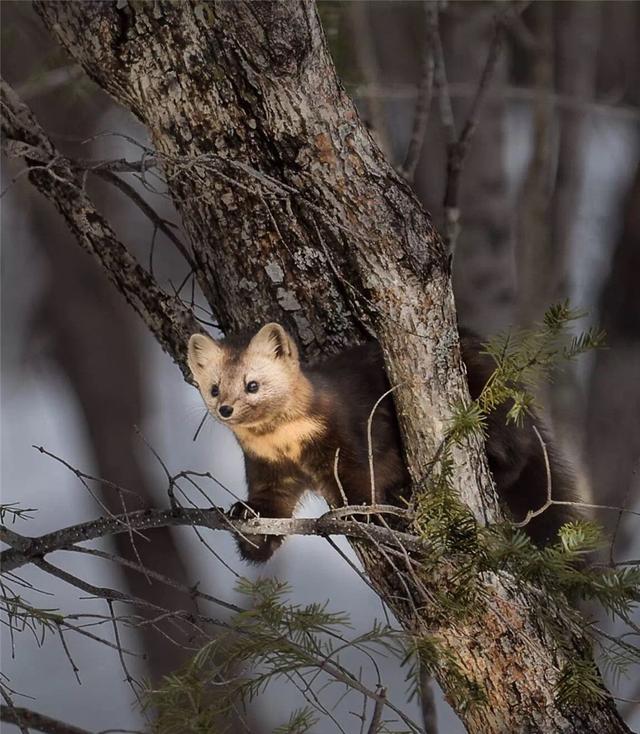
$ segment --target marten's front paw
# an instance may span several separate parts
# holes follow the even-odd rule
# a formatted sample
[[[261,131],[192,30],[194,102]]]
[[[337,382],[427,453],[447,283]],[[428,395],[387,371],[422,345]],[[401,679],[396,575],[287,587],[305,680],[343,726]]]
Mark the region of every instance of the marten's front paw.
[[[267,561],[279,547],[284,540],[283,536],[249,535],[244,537],[238,536],[236,539],[238,549],[241,556],[244,560],[253,563],[263,563]]]
[[[226,515],[231,519],[236,520],[246,521],[260,516],[259,511],[252,506],[251,503],[247,502],[238,501],[231,506]]]
[[[281,536],[257,535],[250,535],[238,535],[236,539],[238,549],[243,559],[253,563],[262,563],[267,561],[278,548],[285,539]],[[240,501],[231,506],[226,515],[233,520],[247,521],[260,516],[259,510],[250,503]]]

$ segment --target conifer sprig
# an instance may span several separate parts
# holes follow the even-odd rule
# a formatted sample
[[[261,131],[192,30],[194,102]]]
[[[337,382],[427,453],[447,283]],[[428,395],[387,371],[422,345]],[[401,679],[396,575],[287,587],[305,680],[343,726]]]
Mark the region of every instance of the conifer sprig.
[[[547,604],[537,606],[559,650],[568,649],[567,630],[586,635],[596,642],[603,643],[601,633],[576,611],[575,603],[586,600],[595,601],[611,615],[627,621],[640,600],[640,568],[627,566],[624,570],[592,567],[584,560],[604,543],[601,529],[592,522],[580,521],[567,524],[561,529],[557,543],[539,549],[524,532],[507,522],[483,529],[459,499],[452,482],[451,446],[464,444],[470,437],[485,438],[488,414],[506,404],[506,421],[520,424],[535,406],[534,390],[540,381],[550,379],[561,364],[604,344],[604,332],[595,328],[574,336],[569,335],[570,325],[585,314],[570,308],[567,300],[548,309],[540,326],[530,330],[511,330],[489,341],[483,350],[494,359],[495,368],[477,400],[453,405],[446,437],[426,485],[414,495],[415,528],[435,552],[434,557],[425,558],[425,571],[431,574],[442,568],[444,559],[455,568],[449,569],[445,594],[434,593],[435,606],[440,606],[442,615],[463,615],[483,600],[481,576],[487,572],[503,575],[526,591],[542,590]],[[585,658],[566,667],[559,683],[558,696],[563,700],[591,700],[603,690],[593,671],[597,671],[590,656],[585,652]],[[626,666],[639,661],[632,651],[635,646],[611,638],[606,646],[599,644],[608,665],[615,667],[620,661]],[[415,649],[429,669],[442,665],[455,672],[454,661],[442,660],[439,647],[430,641]]]
[[[327,715],[327,709],[321,702],[321,693],[331,687],[355,691],[374,700],[378,694],[341,663],[341,655],[346,649],[357,650],[374,660],[373,656],[390,653],[400,655],[402,637],[397,631],[377,623],[363,634],[348,639],[343,634],[350,625],[348,616],[341,612],[330,612],[325,604],[296,605],[287,601],[288,586],[271,578],[254,581],[242,579],[237,586],[250,603],[246,611],[236,614],[231,621],[231,633],[204,646],[185,670],[168,677],[162,687],[148,691],[147,704],[157,710],[156,729],[164,734],[181,731],[199,732],[191,722],[197,721],[199,726],[219,726],[235,706],[244,706],[265,691],[274,680],[285,679],[303,692],[307,703],[281,727],[282,731],[305,732],[312,726],[318,714]],[[420,728],[389,701],[385,701],[385,721],[392,719],[403,724],[408,732],[418,732]]]
[[[525,330],[511,330],[495,337],[485,344],[484,352],[492,357],[495,363],[495,369],[482,391],[477,401],[483,413],[489,413],[507,401],[511,401],[508,417],[509,421],[520,422],[535,403],[531,390],[543,380],[550,381],[555,370],[561,367],[562,363],[571,360],[587,351],[604,347],[605,333],[594,327],[573,337],[569,332],[572,323],[583,317],[584,313],[570,308],[567,300],[549,308],[545,314],[542,323],[536,328]]]

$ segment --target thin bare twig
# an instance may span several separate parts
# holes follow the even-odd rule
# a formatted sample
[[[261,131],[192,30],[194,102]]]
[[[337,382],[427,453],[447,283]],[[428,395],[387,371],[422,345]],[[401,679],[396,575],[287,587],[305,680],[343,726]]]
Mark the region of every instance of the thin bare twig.
[[[386,688],[381,686],[378,690],[378,697],[376,700],[372,719],[368,730],[368,734],[376,734],[380,731],[381,725],[382,714],[386,700]]]
[[[445,193],[443,203],[445,220],[444,227],[444,238],[450,257],[453,257],[459,233],[459,191],[461,175],[473,135],[477,126],[480,109],[486,97],[499,57],[503,41],[505,24],[504,15],[500,15],[496,18],[494,33],[483,70],[465,122],[459,137],[452,140],[450,134],[447,149],[447,168]],[[452,130],[451,126],[447,125],[447,129]]]
[[[437,24],[437,8],[434,2],[429,1],[424,3],[425,25],[425,34],[423,44],[423,50],[421,76],[415,112],[412,132],[404,163],[401,169],[402,174],[409,180],[413,180],[424,142],[426,133],[433,92],[435,67],[434,48],[435,29]]]
[[[531,520],[544,512],[552,506],[568,506],[589,509],[595,509],[615,511],[621,514],[626,513],[640,517],[640,512],[623,507],[567,500],[554,500],[552,496],[552,487],[550,463],[546,445],[540,433],[534,424],[532,427],[541,445],[544,457],[547,481],[546,499],[543,505],[537,509],[527,511],[525,518],[522,521],[513,523],[514,526],[520,528],[526,526]]]
[[[340,478],[338,468],[339,462],[340,446],[336,449],[333,469],[334,473],[334,477],[340,493],[343,504],[345,507],[349,505],[349,503]]]
[[[377,409],[380,404],[385,398],[396,390],[401,385],[399,384],[390,388],[377,399],[370,412],[367,422],[367,446],[371,495],[370,500],[372,505],[376,505],[375,479],[372,434],[372,425],[374,416]]]
[[[173,588],[195,598],[210,602],[234,613],[239,613],[247,611],[238,606],[220,599],[200,590],[199,587],[189,587],[164,574],[154,571],[126,558],[94,548],[87,548],[75,545],[68,548],[61,549],[66,551],[86,554],[95,556],[133,569],[157,581]]]
[[[189,266],[192,272],[196,270],[197,266],[191,253],[174,232],[169,222],[158,215],[151,205],[128,183],[122,179],[113,172],[104,167],[90,169],[96,175],[105,181],[113,185],[125,194],[143,213],[153,224],[156,229],[161,231],[175,246]]]
[[[422,539],[401,531],[390,531],[384,527],[369,525],[353,520],[342,520],[340,514],[354,514],[381,513],[381,508],[362,505],[330,511],[317,518],[256,518],[244,521],[229,519],[219,507],[208,509],[177,508],[170,510],[147,509],[129,513],[127,527],[121,517],[105,517],[72,526],[35,538],[21,537],[20,544],[0,553],[0,562],[4,572],[11,571],[57,550],[71,547],[76,543],[123,532],[167,526],[197,526],[217,530],[232,530],[248,535],[344,535],[376,543],[397,545],[401,541],[410,551],[423,552],[428,549],[428,544]],[[12,546],[16,536],[13,532],[7,533],[5,526],[0,526],[0,539]],[[390,510],[397,514],[402,511],[394,507]]]
[[[536,426],[532,424],[532,428],[541,446],[544,459],[547,483],[546,494],[546,500],[543,506],[536,510],[529,510],[526,515],[523,521],[514,524],[515,527],[524,527],[535,517],[543,513],[553,504],[552,493],[552,478],[549,458],[546,444]]]
[[[112,282],[142,318],[163,348],[173,356],[187,378],[191,378],[184,354],[189,334],[201,330],[193,315],[183,307],[179,299],[164,293],[126,247],[116,236],[106,219],[100,214],[83,189],[82,178],[72,162],[60,155],[28,108],[3,79],[0,83],[1,91],[3,146],[10,155],[25,157],[30,180],[58,209],[80,244],[98,260]],[[34,160],[33,148],[39,153]]]
[[[117,622],[113,607],[113,601],[110,599],[106,599],[109,608],[114,632],[114,637],[119,658],[122,669],[125,675],[125,679],[132,691],[138,703],[142,707],[142,701],[136,687],[137,686],[142,689],[142,685],[134,678],[131,675],[126,664],[122,650]]]

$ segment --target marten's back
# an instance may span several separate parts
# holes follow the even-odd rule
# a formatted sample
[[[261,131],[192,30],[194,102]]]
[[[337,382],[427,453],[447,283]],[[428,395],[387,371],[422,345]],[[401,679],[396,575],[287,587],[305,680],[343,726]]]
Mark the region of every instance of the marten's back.
[[[315,389],[312,410],[326,422],[327,430],[320,446],[315,446],[317,465],[325,467],[326,482],[336,488],[328,467],[332,467],[336,448],[340,448],[340,478],[351,503],[371,502],[371,494],[367,434],[367,424],[375,403],[389,388],[381,350],[375,342],[346,350],[321,364],[303,370]],[[559,457],[540,419],[534,415],[526,418],[521,425],[506,424],[509,405],[504,405],[488,417],[487,455],[500,499],[505,503],[516,522],[523,520],[529,510],[534,511],[545,505],[550,480],[553,500],[574,500],[571,476]],[[391,394],[378,404],[372,425],[372,439],[377,501],[391,501],[410,483],[402,458],[401,439]],[[471,398],[477,398],[495,367],[491,356],[482,353],[482,343],[471,333],[461,329],[462,356],[467,368]],[[526,530],[537,543],[552,541],[560,526],[571,519],[574,514],[571,507],[554,505],[528,522]],[[336,495],[333,500],[340,504],[340,497]]]
[[[327,428],[322,441],[322,454],[318,463],[325,467],[326,480],[336,490],[332,469],[336,449],[340,448],[339,461],[339,477],[351,503],[371,502],[371,483],[369,461],[368,423],[376,402],[389,390],[382,354],[376,343],[369,343],[348,349],[319,365],[305,368],[304,373],[313,386],[314,396],[312,411],[320,415]],[[401,441],[392,396],[388,395],[376,406],[371,423],[371,446],[373,458],[376,493],[376,501],[391,501],[401,487],[407,487],[410,481],[402,458]],[[327,456],[331,460],[327,466]]]

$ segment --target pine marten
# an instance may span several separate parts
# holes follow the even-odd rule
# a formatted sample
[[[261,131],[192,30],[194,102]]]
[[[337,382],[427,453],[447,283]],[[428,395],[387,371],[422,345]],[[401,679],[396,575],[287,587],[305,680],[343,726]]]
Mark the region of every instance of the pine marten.
[[[338,477],[349,504],[371,503],[371,485],[368,454],[367,425],[374,403],[389,389],[381,349],[375,342],[353,347],[317,365],[301,365],[295,340],[277,323],[269,323],[250,339],[230,338],[218,342],[202,334],[193,334],[189,340],[188,363],[210,413],[233,431],[244,453],[249,500],[234,504],[228,514],[236,519],[254,516],[247,506],[263,517],[291,517],[304,492],[312,489],[334,507],[345,504],[333,469],[338,448]],[[499,495],[516,521],[544,504],[548,487],[545,453],[529,419],[522,426],[506,425],[506,406],[488,416],[486,450]],[[403,461],[400,433],[391,397],[380,402],[372,420],[371,443],[375,472],[375,502],[394,502],[411,483]],[[477,397],[493,370],[493,359],[482,353],[479,339],[461,330],[462,355],[467,368],[471,396]],[[566,506],[553,506],[526,524],[526,530],[537,543],[547,543],[570,516]],[[255,562],[265,562],[282,543],[282,536],[254,536],[251,543],[238,538],[238,548],[244,559]],[[571,496],[570,480],[545,438],[550,464],[554,499],[566,499]]]

